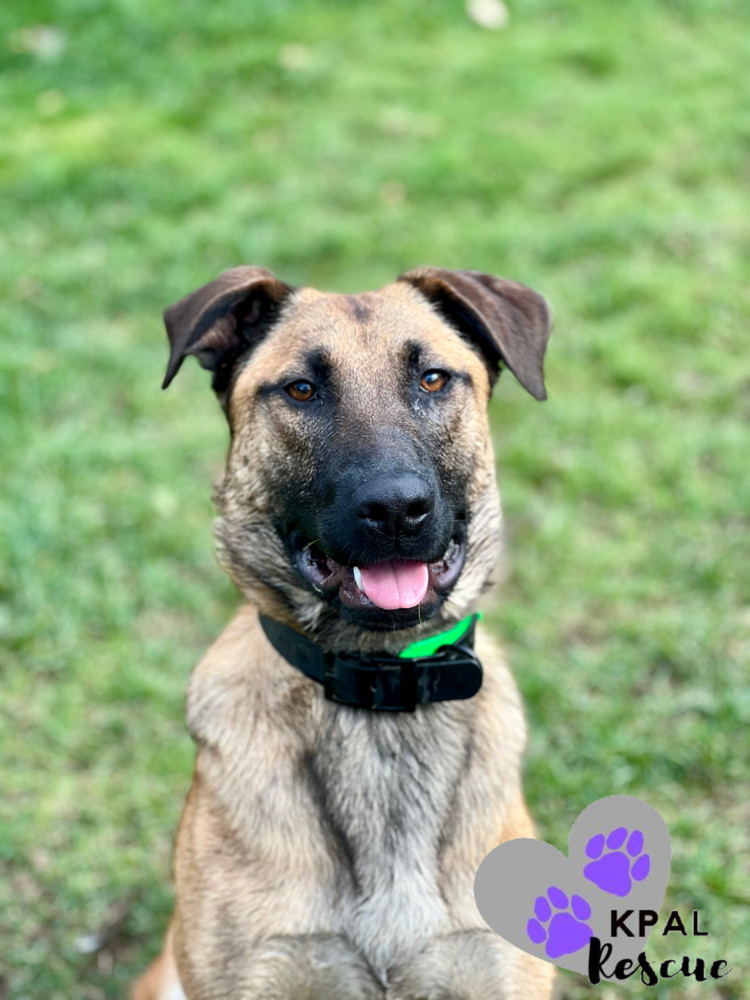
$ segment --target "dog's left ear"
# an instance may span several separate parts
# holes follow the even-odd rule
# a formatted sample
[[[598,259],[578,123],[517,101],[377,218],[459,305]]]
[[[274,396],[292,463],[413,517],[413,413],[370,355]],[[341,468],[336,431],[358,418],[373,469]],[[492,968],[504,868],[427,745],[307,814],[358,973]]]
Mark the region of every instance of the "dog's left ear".
[[[277,312],[276,307],[294,290],[262,267],[242,266],[230,269],[165,310],[164,319],[171,346],[171,352],[162,388],[166,388],[175,376],[186,356],[195,354],[201,366],[213,372],[213,389],[219,393],[225,389],[234,363],[262,336]]]
[[[494,384],[500,364],[507,366],[529,393],[539,400],[547,399],[543,376],[543,361],[551,326],[550,310],[545,299],[527,286],[480,272],[452,270],[421,266],[402,275],[400,279],[413,285],[438,309],[448,322],[479,346],[489,363]]]

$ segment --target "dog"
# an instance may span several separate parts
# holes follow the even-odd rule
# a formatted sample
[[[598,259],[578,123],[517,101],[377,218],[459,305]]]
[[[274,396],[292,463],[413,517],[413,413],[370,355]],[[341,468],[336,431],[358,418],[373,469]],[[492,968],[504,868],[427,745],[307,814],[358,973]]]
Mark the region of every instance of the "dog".
[[[543,360],[550,329],[549,307],[539,294],[520,284],[477,272],[418,267],[379,291],[346,296],[292,288],[262,268],[237,266],[164,312],[171,348],[164,388],[191,354],[208,370],[232,434],[225,471],[215,495],[218,558],[247,601],[196,668],[189,686],[186,721],[199,750],[175,850],[176,907],[162,953],[133,987],[133,1000],[543,1000],[552,991],[552,966],[514,948],[488,929],[475,907],[472,882],[481,860],[498,842],[534,835],[519,780],[526,731],[517,688],[488,634],[475,630],[477,604],[491,585],[499,556],[501,513],[486,406],[500,370],[507,367],[533,397],[544,400]]]

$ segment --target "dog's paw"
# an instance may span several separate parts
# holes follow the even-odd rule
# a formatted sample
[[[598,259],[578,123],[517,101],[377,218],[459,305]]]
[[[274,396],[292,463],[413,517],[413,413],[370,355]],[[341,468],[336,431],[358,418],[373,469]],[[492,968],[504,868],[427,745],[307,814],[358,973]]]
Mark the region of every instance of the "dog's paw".
[[[584,877],[604,891],[624,898],[630,893],[633,881],[644,881],[650,873],[650,855],[644,852],[644,838],[641,830],[633,830],[628,838],[628,831],[626,827],[617,827],[606,836],[602,833],[592,836],[586,844],[585,853],[592,860],[583,868]]]
[[[510,1000],[523,996],[524,1000],[545,1000],[550,996],[552,969],[549,964],[527,955],[522,955],[493,933],[481,930],[472,930],[435,937],[411,960],[388,972],[387,1000]]]
[[[280,937],[265,941],[253,959],[253,971],[242,992],[242,1000],[384,1000],[384,989],[374,976],[366,961],[343,936],[317,933],[317,935]]]

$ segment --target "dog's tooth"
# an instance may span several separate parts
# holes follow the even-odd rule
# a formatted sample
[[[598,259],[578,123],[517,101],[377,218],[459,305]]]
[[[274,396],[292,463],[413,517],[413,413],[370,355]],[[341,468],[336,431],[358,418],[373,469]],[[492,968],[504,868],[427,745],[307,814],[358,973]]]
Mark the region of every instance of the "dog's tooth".
[[[362,583],[362,577],[360,569],[357,567],[353,567],[353,574],[355,582],[359,590],[363,590]]]

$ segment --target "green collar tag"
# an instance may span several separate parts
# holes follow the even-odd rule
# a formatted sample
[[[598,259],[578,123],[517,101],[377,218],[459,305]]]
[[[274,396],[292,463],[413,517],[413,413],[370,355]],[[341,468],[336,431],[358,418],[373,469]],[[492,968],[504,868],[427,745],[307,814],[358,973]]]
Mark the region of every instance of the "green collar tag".
[[[415,642],[409,645],[397,655],[401,658],[420,658],[434,655],[441,646],[456,644],[468,632],[473,622],[479,620],[482,616],[481,611],[463,619],[450,629],[438,634]]]

